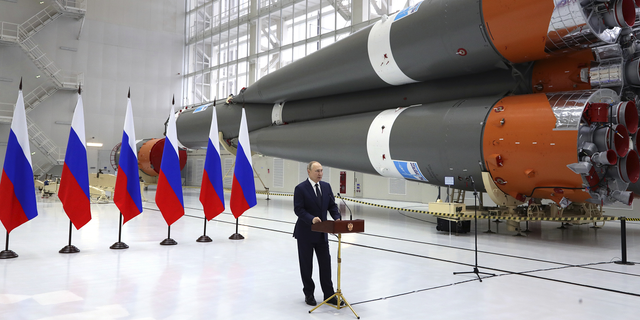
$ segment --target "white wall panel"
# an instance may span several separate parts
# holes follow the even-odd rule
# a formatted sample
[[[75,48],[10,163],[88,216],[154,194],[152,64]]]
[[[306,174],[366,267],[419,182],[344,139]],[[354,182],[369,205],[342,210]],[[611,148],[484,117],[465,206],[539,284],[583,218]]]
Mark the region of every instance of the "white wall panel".
[[[136,35],[140,32],[144,32],[144,30],[139,30],[141,29],[128,26],[120,26],[118,29],[118,40],[117,45],[122,48],[130,48],[144,51],[145,50],[144,46],[140,46],[136,41]]]
[[[117,74],[118,63],[117,59],[118,55],[118,47],[110,44],[105,44],[102,46],[103,52],[102,61],[94,61],[101,65],[102,71],[102,80],[117,80],[116,76]]]
[[[89,78],[100,79],[103,77],[103,68],[102,68],[104,52],[104,45],[101,43],[94,43],[84,42],[87,46],[86,51],[80,54],[87,55],[87,64],[84,74],[85,79]]]
[[[105,23],[105,27],[103,30],[103,41],[102,43],[106,45],[116,46],[120,44],[119,42],[119,38],[120,30],[121,26],[117,24],[116,25],[110,24]],[[85,23],[89,22],[91,21],[87,21]]]
[[[133,58],[134,50],[128,47],[117,46],[117,54],[115,63],[112,67],[117,70],[116,75],[116,79],[120,82],[132,82],[132,72]]]
[[[131,52],[134,53],[131,58],[131,81],[135,83],[145,83],[147,77],[145,68],[146,62],[148,55],[139,54],[135,54],[135,49]]]
[[[104,43],[104,29],[105,25],[104,22],[95,20],[89,20],[88,22],[86,19],[84,25],[80,34],[80,39],[84,41],[81,42],[101,43],[100,44]]]
[[[124,114],[124,109],[126,106],[126,96],[127,92],[126,89],[118,91],[117,88],[117,82],[112,79],[103,78],[102,80],[95,79],[95,84],[100,85],[100,89],[102,93],[103,100],[98,102],[97,109],[92,110],[92,111],[104,116],[110,115],[114,115],[114,111],[120,100],[119,106],[123,110],[121,114]],[[91,86],[91,83],[87,84]]]

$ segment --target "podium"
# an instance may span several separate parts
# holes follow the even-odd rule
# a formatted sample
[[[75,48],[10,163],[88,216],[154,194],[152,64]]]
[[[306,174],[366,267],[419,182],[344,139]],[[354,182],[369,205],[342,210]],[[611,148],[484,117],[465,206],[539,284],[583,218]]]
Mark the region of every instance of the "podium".
[[[337,301],[337,306],[329,305],[334,308],[339,309],[343,308],[341,301],[343,301],[351,310],[358,319],[361,319],[349,303],[344,297],[341,291],[341,233],[349,233],[364,232],[364,220],[357,220],[324,221],[312,225],[312,231],[319,232],[336,234],[338,238],[338,255],[337,262],[338,260],[337,274],[337,289],[335,293],[308,312],[310,313],[314,311],[324,304],[328,305],[327,302],[335,296]]]

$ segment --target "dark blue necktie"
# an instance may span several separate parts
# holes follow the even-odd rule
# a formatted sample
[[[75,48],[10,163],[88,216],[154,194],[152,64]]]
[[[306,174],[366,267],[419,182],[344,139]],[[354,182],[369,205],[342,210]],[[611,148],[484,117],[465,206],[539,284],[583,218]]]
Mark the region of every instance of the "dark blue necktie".
[[[321,207],[322,201],[322,195],[321,195],[318,183],[315,184],[316,196],[318,205],[320,205]]]

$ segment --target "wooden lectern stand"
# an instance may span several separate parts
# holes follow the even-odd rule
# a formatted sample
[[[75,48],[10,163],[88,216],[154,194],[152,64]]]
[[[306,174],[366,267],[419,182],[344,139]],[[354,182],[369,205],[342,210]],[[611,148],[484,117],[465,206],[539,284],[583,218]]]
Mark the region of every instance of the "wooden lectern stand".
[[[364,220],[340,220],[338,221],[325,221],[318,223],[312,225],[312,231],[337,234],[338,240],[338,252],[337,283],[337,289],[335,293],[317,306],[308,312],[311,313],[322,305],[327,303],[331,298],[336,297],[337,301],[337,306],[329,305],[337,309],[343,308],[341,301],[343,301],[351,310],[358,319],[361,319],[344,297],[341,291],[341,287],[340,283],[341,279],[341,233],[347,233],[364,232]]]

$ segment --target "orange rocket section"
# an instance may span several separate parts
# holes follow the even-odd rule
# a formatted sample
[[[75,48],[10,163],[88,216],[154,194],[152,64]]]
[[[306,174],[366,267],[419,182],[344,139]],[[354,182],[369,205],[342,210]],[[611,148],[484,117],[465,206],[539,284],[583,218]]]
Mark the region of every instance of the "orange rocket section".
[[[138,152],[138,168],[148,175],[154,177],[159,175],[159,172],[164,148],[165,138],[159,139],[151,139],[143,143]],[[182,170],[186,164],[187,156],[186,150],[182,149],[179,149],[180,170]]]
[[[558,202],[564,197],[575,202],[583,202],[592,197],[582,189],[582,177],[570,170],[566,165],[578,162],[577,149],[578,130],[555,130],[556,118],[545,94],[534,94],[530,95],[506,97],[496,103],[488,115],[483,138],[483,153],[486,166],[497,186],[504,192],[523,202],[525,197],[546,198]]]
[[[586,82],[581,79],[580,73],[582,69],[589,68],[594,60],[592,50],[588,49],[574,53],[542,60],[535,62],[532,75],[532,80],[533,92],[537,93],[544,92],[558,92],[563,91],[586,90],[591,89],[591,85],[588,80]]]
[[[138,152],[138,163],[139,169],[148,175],[153,176],[158,176],[158,173],[156,172],[151,164],[152,151],[156,144],[160,139],[150,139],[143,144]],[[160,154],[163,152],[160,150]]]
[[[482,12],[486,28],[494,46],[503,57],[512,62],[519,63],[542,59],[549,56],[545,51],[545,46],[549,24],[555,6],[553,1],[509,0],[495,0],[491,1],[482,1]]]

